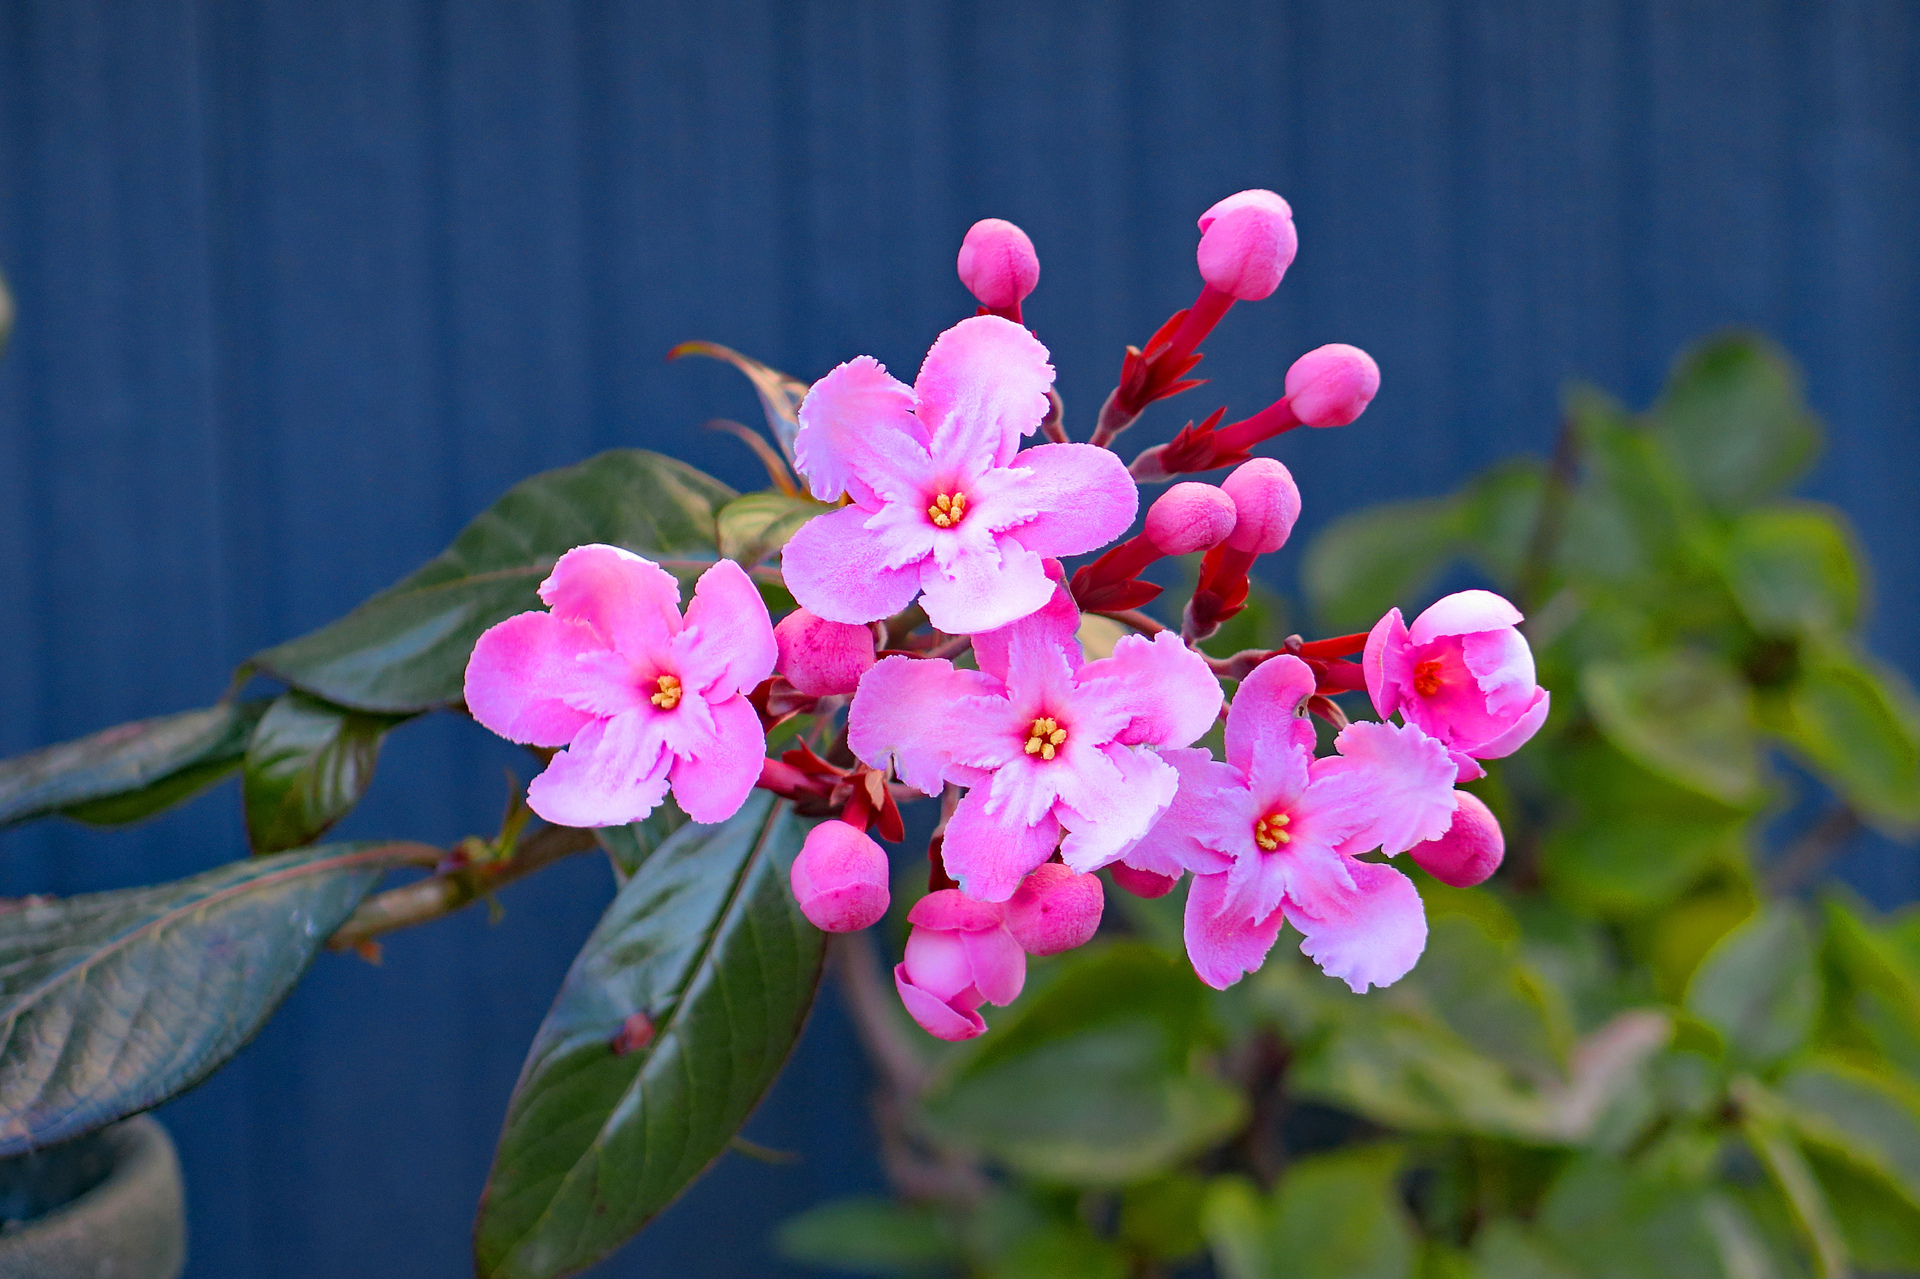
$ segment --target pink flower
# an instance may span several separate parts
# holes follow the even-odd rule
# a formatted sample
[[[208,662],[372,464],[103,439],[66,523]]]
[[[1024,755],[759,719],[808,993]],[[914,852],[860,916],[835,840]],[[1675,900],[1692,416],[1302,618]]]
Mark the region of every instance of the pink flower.
[[[1327,344],[1303,355],[1290,368],[1285,379],[1286,401],[1299,422],[1318,429],[1348,425],[1361,415],[1377,393],[1380,382],[1378,366],[1368,353],[1347,344]]]
[[[1236,510],[1236,523],[1225,544],[1235,550],[1256,554],[1272,553],[1284,546],[1301,511],[1301,496],[1288,468],[1274,458],[1256,458],[1239,466],[1222,482],[1221,489],[1231,498]]]
[[[965,235],[957,260],[957,273],[967,289],[988,310],[1018,322],[1020,303],[1035,289],[1041,270],[1032,242],[1021,228],[1003,219],[991,218],[977,221]]]
[[[802,527],[782,553],[787,584],[803,607],[828,620],[858,624],[894,615],[924,591],[923,606],[935,628],[968,635],[1000,627],[1043,606],[1053,591],[1041,557],[1080,554],[1113,540],[1131,524],[1139,501],[1136,487],[1112,451],[1083,444],[1050,444],[1016,454],[1021,435],[1033,433],[1046,413],[1053,374],[1045,349],[1024,327],[994,316],[975,316],[945,331],[930,350],[913,389],[895,380],[869,356],[844,363],[814,385],[801,407],[795,455],[816,496],[829,501],[847,491],[854,505],[815,518]]]
[[[1499,868],[1504,856],[1504,836],[1497,820],[1484,802],[1469,792],[1460,790],[1456,792],[1456,808],[1451,824],[1444,834],[1415,845],[1408,852],[1413,861],[1445,884],[1458,888],[1468,888],[1484,882]]]
[[[1238,516],[1235,498],[1221,488],[1197,482],[1184,482],[1173,485],[1149,508],[1143,535],[1160,556],[1181,555],[1208,550],[1230,536],[1234,531]]]
[[[863,673],[873,665],[877,657],[873,631],[867,626],[828,621],[801,607],[788,614],[773,628],[778,651],[777,669],[798,692],[813,698],[854,692]]]
[[[1024,880],[1006,904],[1005,920],[1009,932],[1027,953],[1045,957],[1079,947],[1092,939],[1097,930],[1104,910],[1104,890],[1096,875],[1076,873],[1061,863],[1047,862],[1036,868]]]
[[[1198,219],[1202,237],[1196,253],[1200,271],[1209,286],[1244,302],[1264,299],[1275,291],[1297,251],[1298,240],[1288,203],[1274,192],[1253,188],[1227,197],[1212,206]]]
[[[738,810],[759,778],[766,743],[759,718],[744,695],[772,673],[776,648],[768,613],[756,588],[737,564],[722,559],[702,575],[682,621],[678,582],[654,563],[615,546],[587,545],[566,552],[538,590],[551,612],[525,612],[491,627],[477,642],[465,674],[465,699],[474,719],[512,742],[565,748],[529,786],[528,803],[539,816],[557,824],[585,827],[625,824],[645,818],[670,790],[693,821],[720,823]]]
[[[1523,617],[1506,599],[1482,589],[1445,596],[1422,613],[1409,629],[1396,608],[1378,622],[1368,637],[1363,659],[1368,691],[1378,714],[1385,718],[1399,712],[1404,723],[1416,725],[1452,750],[1463,783],[1486,775],[1476,760],[1506,757],[1526,743],[1546,720],[1550,694],[1537,686],[1531,649],[1517,628]]]
[[[1306,935],[1301,950],[1357,992],[1392,983],[1410,969],[1425,946],[1426,926],[1419,894],[1404,874],[1357,856],[1380,846],[1394,854],[1443,832],[1453,817],[1453,766],[1444,747],[1415,728],[1368,722],[1352,724],[1336,739],[1337,756],[1313,759],[1314,729],[1301,710],[1316,686],[1312,670],[1298,658],[1281,655],[1258,666],[1240,686],[1226,723],[1226,762],[1215,762],[1203,748],[1164,753],[1181,777],[1178,795],[1165,816],[1125,859],[1134,868],[1168,876],[1194,870],[1184,927],[1189,955],[1201,980],[1222,990],[1261,965],[1286,921]]]
[[[1121,638],[1109,658],[1085,664],[1074,634],[1079,618],[1066,591],[1060,588],[1046,608],[1018,623],[974,638],[979,671],[962,670],[945,661],[889,657],[867,673],[849,711],[849,745],[871,767],[893,766],[902,781],[932,795],[947,781],[971,787],[945,829],[944,866],[969,897],[1004,902],[1059,844],[1066,866],[1084,874],[1114,861],[1143,836],[1173,797],[1178,776],[1150,747],[1184,747],[1212,726],[1223,699],[1206,662],[1169,633]]]
[[[912,926],[901,963],[894,968],[896,988],[906,1009],[925,1030],[943,1040],[956,1041],[976,1037],[988,1028],[976,1010],[983,1001],[1003,1007],[1017,998],[1024,983],[1026,955],[1004,925],[1005,909],[1002,905],[971,900],[955,889],[931,892],[914,905],[907,916]]]
[[[865,833],[845,821],[829,819],[810,831],[790,870],[790,885],[805,917],[825,932],[849,932],[866,928],[886,914],[890,900],[887,857],[879,845]]]

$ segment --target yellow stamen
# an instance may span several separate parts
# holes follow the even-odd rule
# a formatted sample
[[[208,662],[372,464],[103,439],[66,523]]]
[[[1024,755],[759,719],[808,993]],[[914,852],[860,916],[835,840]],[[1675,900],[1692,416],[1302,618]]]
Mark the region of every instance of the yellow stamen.
[[[959,493],[950,494],[942,493],[936,496],[934,504],[927,508],[930,519],[937,527],[948,528],[958,523],[965,513],[966,495]]]
[[[657,691],[651,695],[650,700],[654,705],[664,710],[673,710],[682,698],[683,691],[679,678],[670,674],[664,674],[657,677],[656,681]]]
[[[1067,738],[1067,730],[1050,717],[1043,717],[1033,720],[1024,748],[1026,754],[1039,755],[1042,760],[1052,760]]]
[[[1291,838],[1284,828],[1290,824],[1290,817],[1285,813],[1268,814],[1258,819],[1254,828],[1255,841],[1263,851],[1276,851],[1281,844],[1289,843]]]

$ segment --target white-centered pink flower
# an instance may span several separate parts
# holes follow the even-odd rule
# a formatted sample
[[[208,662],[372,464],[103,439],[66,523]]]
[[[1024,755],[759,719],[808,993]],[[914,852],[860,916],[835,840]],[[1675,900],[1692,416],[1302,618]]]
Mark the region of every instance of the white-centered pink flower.
[[[853,504],[807,522],[786,546],[782,561],[787,584],[800,604],[822,618],[851,624],[873,621],[902,611],[918,594],[933,626],[953,634],[973,634],[1005,625],[1043,606],[1053,591],[1042,557],[1080,554],[1111,542],[1133,522],[1138,502],[1137,488],[1113,452],[1085,444],[1050,444],[1018,452],[1020,438],[1035,431],[1048,410],[1053,373],[1046,350],[1026,329],[997,315],[968,318],[944,332],[929,352],[913,388],[899,382],[869,356],[841,364],[812,387],[800,409],[795,459],[816,497],[831,501],[846,492]]]
[[[1216,762],[1204,748],[1163,752],[1181,778],[1178,794],[1167,812],[1125,859],[1130,866],[1165,876],[1194,871],[1184,930],[1189,956],[1201,980],[1222,990],[1261,966],[1286,921],[1305,935],[1301,950],[1357,992],[1391,983],[1409,971],[1424,948],[1426,927],[1421,900],[1410,879],[1391,867],[1359,858],[1377,847],[1394,854],[1443,833],[1454,817],[1453,765],[1444,746],[1416,728],[1369,722],[1351,724],[1336,738],[1337,755],[1314,759],[1315,728],[1303,709],[1317,682],[1308,664],[1290,655],[1263,662],[1240,684],[1225,725],[1226,762]]]
[[[869,767],[893,767],[903,782],[931,795],[950,782],[971,787],[946,827],[942,854],[946,870],[970,898],[998,902],[1010,898],[1026,875],[1051,857],[1057,845],[1068,868],[1085,874],[1115,861],[1141,838],[1173,798],[1178,776],[1153,748],[1185,747],[1213,725],[1222,702],[1221,688],[1204,661],[1171,633],[1121,638],[1110,657],[1086,664],[1075,637],[1079,614],[1063,587],[1039,613],[973,640],[979,670],[962,670],[945,661],[889,656],[865,675],[849,713],[849,745]]]
[[[510,741],[544,747],[565,747],[529,786],[528,803],[539,816],[557,824],[588,828],[641,821],[671,790],[682,809],[698,823],[722,822],[740,808],[760,776],[765,740],[760,719],[745,695],[773,672],[776,650],[769,614],[756,588],[739,565],[723,559],[701,575],[683,620],[677,580],[652,562],[615,546],[586,545],[563,554],[538,592],[551,611],[522,613],[490,628],[477,643],[464,676],[467,707],[477,721]]]
[[[1376,710],[1384,719],[1396,713],[1452,750],[1462,783],[1486,775],[1477,761],[1508,756],[1527,742],[1543,724],[1549,711],[1550,694],[1538,686],[1530,647],[1517,628],[1523,617],[1511,603],[1493,592],[1473,590],[1447,595],[1420,614],[1409,628],[1396,607],[1380,620],[1367,638],[1363,660],[1367,687]]]

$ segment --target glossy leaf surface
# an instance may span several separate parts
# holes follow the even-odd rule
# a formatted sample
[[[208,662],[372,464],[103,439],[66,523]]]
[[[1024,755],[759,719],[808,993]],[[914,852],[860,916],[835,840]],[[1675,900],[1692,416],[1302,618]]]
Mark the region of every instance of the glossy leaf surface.
[[[276,699],[254,730],[246,750],[243,795],[250,843],[256,853],[271,853],[308,844],[321,835],[356,805],[371,781],[385,734],[403,718],[345,710],[296,691]]]
[[[835,508],[808,498],[791,496],[772,490],[742,495],[720,509],[717,516],[717,534],[720,554],[750,568],[779,550],[807,520]]]
[[[133,795],[190,770],[214,770],[203,782],[208,785],[239,762],[250,732],[266,705],[261,702],[224,702],[214,706],[121,725],[0,762],[0,824],[8,824],[67,809]],[[74,814],[88,820],[115,820],[91,818],[85,811]]]

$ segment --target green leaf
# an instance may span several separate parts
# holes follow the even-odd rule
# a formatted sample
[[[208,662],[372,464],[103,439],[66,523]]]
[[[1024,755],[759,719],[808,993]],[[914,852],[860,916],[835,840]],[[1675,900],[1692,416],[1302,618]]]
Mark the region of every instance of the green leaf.
[[[295,983],[328,936],[345,920],[386,867],[398,859],[393,845],[338,845],[228,865],[175,883],[58,899],[25,898],[0,915],[0,1155],[9,1155],[77,1136],[159,1104],[198,1083],[245,1045]]]
[[[809,825],[757,790],[734,817],[719,825],[687,824],[650,857],[616,897],[576,960],[532,1046],[513,1095],[476,1226],[475,1251],[481,1276],[527,1279],[570,1273],[607,1254],[666,1206],[722,1152],[774,1079],[796,1040],[815,994],[824,954],[824,935],[803,919],[786,878]]]
[[[646,860],[689,820],[670,796],[663,799],[648,817],[639,822],[621,826],[597,828],[594,833],[602,847],[608,854],[622,885],[632,877]]]
[[[1033,1231],[1016,1240],[1006,1253],[986,1268],[983,1279],[1127,1279],[1128,1261],[1119,1248],[1093,1234],[1083,1223],[1054,1222]]]
[[[719,554],[750,569],[784,546],[800,527],[815,516],[832,511],[833,507],[805,497],[788,496],[774,489],[741,496],[723,506],[716,515]]]
[[[1315,617],[1322,627],[1335,634],[1369,628],[1392,606],[1410,603],[1424,585],[1462,551],[1461,501],[1452,497],[1377,505],[1336,520],[1316,537],[1303,560],[1302,580]]]
[[[1793,1218],[1814,1256],[1821,1279],[1847,1279],[1849,1272],[1843,1238],[1823,1189],[1788,1127],[1781,1104],[1757,1079],[1745,1076],[1735,1079],[1729,1091],[1737,1108],[1740,1130],[1762,1162],[1792,1212]]]
[[[1882,1174],[1862,1170],[1856,1163],[1827,1153],[1817,1146],[1806,1150],[1807,1163],[1821,1186],[1849,1257],[1868,1269],[1907,1272],[1920,1271],[1920,1209]]]
[[[1515,583],[1527,555],[1532,552],[1545,486],[1545,467],[1532,459],[1521,459],[1495,467],[1473,480],[1460,492],[1459,532],[1472,559],[1499,583]]]
[[[1920,1210],[1920,1096],[1914,1085],[1888,1072],[1876,1071],[1835,1058],[1824,1057],[1788,1072],[1774,1089],[1789,1121],[1804,1140],[1820,1145],[1859,1168],[1880,1175],[1900,1191],[1915,1208]]]
[[[1726,661],[1688,650],[1672,650],[1632,661],[1591,661],[1582,672],[1581,689],[1598,725],[1615,746],[1648,769],[1728,805],[1743,806],[1755,803],[1762,797],[1757,733],[1748,688]]]
[[[137,794],[182,774],[213,767],[220,771],[202,784],[210,784],[240,761],[249,734],[263,711],[265,702],[223,702],[211,707],[120,725],[74,741],[51,746],[0,763],[0,824],[11,824],[54,812]],[[75,812],[84,820],[90,820],[86,812]]]
[[[1578,1279],[1578,1271],[1554,1253],[1552,1249],[1516,1223],[1508,1220],[1496,1219],[1476,1234],[1473,1254],[1476,1279]]]
[[[372,711],[405,713],[459,700],[471,648],[484,630],[509,616],[541,607],[536,589],[561,554],[581,544],[613,544],[654,559],[686,581],[717,559],[715,512],[738,495],[721,483],[676,460],[643,450],[614,450],[569,467],[542,473],[519,483],[466,527],[449,548],[425,566],[332,624],[259,654],[254,660],[262,670],[339,705]]]
[[[1515,945],[1496,940],[1479,922],[1457,915],[1441,915],[1430,919],[1427,947],[1399,995],[1403,999],[1417,994],[1442,1022],[1481,1052],[1537,1081],[1558,1078],[1565,1069],[1556,1041],[1555,1022],[1564,1022],[1565,1011],[1550,1007],[1547,984],[1518,959]]]
[[[717,343],[695,340],[679,344],[668,353],[668,359],[677,359],[687,355],[700,355],[730,363],[750,379],[758,395],[770,429],[789,460],[793,459],[793,446],[798,427],[798,409],[810,386],[761,362]]]
[[[1203,989],[1185,962],[1132,942],[1078,951],[1047,988],[1018,1002],[1012,1017],[979,1041],[927,1100],[928,1112],[941,1129],[1036,1177],[1079,1184],[1118,1185],[1152,1176],[1234,1130],[1245,1113],[1240,1094],[1194,1067],[1192,1058],[1206,1030]]]
[[[1793,366],[1777,348],[1758,335],[1732,333],[1713,338],[1681,356],[1652,415],[1652,429],[1687,480],[1711,505],[1727,511],[1750,503],[1784,486],[1805,468],[1818,446],[1820,429],[1805,404]]]
[[[1395,1145],[1357,1146],[1301,1159],[1290,1165],[1271,1198],[1263,1198],[1252,1186],[1235,1177],[1217,1180],[1206,1204],[1205,1227],[1224,1279],[1271,1279],[1282,1274],[1289,1279],[1413,1279],[1415,1256],[1414,1237],[1396,1186],[1403,1152]]]
[[[345,710],[299,692],[289,692],[274,701],[256,727],[246,749],[243,791],[249,839],[255,853],[277,852],[311,843],[354,807],[372,780],[381,745],[388,730],[406,718]]]
[[[1693,975],[1684,1004],[1691,1014],[1719,1032],[1732,1058],[1764,1066],[1786,1057],[1806,1043],[1820,1008],[1821,986],[1809,930],[1796,907],[1775,904],[1734,929],[1716,944]]]
[[[1785,730],[1788,742],[1870,822],[1894,834],[1907,834],[1920,822],[1920,712],[1910,689],[1897,674],[1831,645],[1808,650],[1800,676],[1787,695]]]
[[[1202,1211],[1208,1188],[1207,1182],[1193,1172],[1177,1171],[1159,1179],[1127,1187],[1121,1195],[1117,1236],[1133,1251],[1159,1260],[1177,1260],[1196,1254],[1207,1244],[1201,1229]]]
[[[1824,952],[1829,974],[1829,1035],[1846,1046],[1876,1051],[1911,1076],[1920,1076],[1920,975],[1911,956],[1880,927],[1870,924],[1837,894],[1830,894],[1825,902]]]
[[[1587,1279],[1742,1279],[1729,1273],[1706,1213],[1708,1198],[1697,1186],[1651,1170],[1639,1171],[1609,1159],[1588,1156],[1575,1162],[1557,1179],[1541,1207],[1537,1229],[1553,1252],[1578,1264],[1576,1272]]]
[[[934,1270],[959,1261],[960,1252],[945,1221],[930,1205],[902,1204],[886,1198],[866,1197],[828,1201],[784,1222],[779,1228],[775,1242],[781,1255],[800,1264],[860,1274],[880,1275],[911,1274]]]
[[[1764,635],[1830,634],[1846,631],[1858,620],[1864,587],[1850,531],[1838,512],[1811,502],[1765,507],[1743,513],[1732,527],[1721,563],[1730,588],[1749,622]]]

